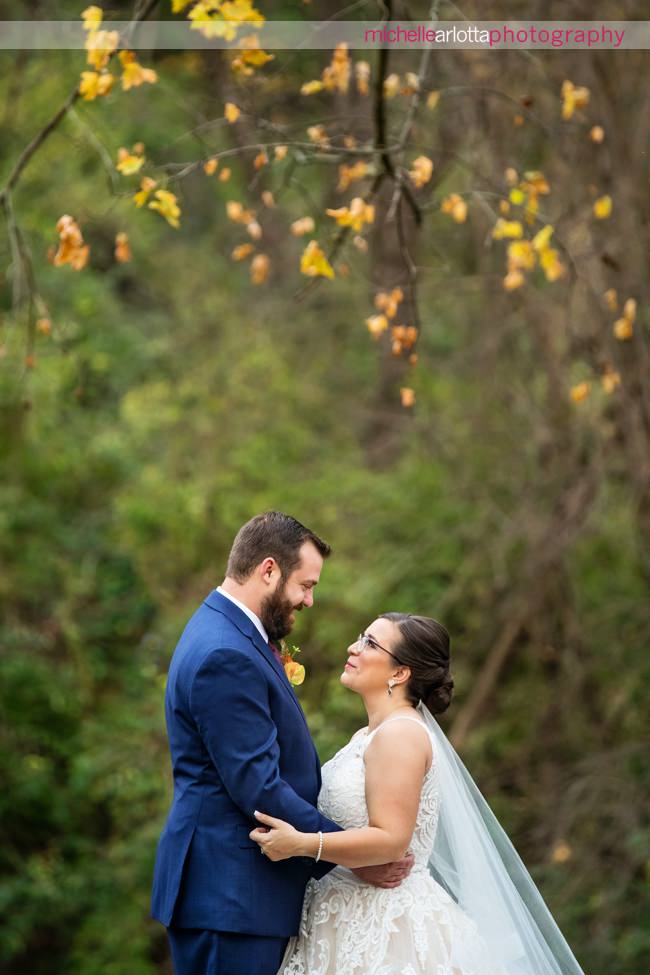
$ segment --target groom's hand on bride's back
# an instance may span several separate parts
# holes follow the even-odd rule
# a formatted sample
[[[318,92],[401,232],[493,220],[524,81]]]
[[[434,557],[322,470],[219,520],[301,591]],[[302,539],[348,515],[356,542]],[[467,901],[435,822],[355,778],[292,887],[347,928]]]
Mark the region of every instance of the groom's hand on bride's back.
[[[390,863],[356,868],[353,871],[361,880],[374,886],[382,888],[393,888],[399,886],[409,874],[414,864],[414,856],[409,851],[402,859]]]

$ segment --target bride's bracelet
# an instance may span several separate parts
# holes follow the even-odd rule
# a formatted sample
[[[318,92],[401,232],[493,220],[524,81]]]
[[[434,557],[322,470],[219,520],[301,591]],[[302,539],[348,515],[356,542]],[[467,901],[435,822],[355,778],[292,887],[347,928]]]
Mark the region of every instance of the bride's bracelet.
[[[321,857],[323,846],[323,835],[322,831],[319,831],[319,845],[318,852],[315,858],[315,861],[318,862]]]

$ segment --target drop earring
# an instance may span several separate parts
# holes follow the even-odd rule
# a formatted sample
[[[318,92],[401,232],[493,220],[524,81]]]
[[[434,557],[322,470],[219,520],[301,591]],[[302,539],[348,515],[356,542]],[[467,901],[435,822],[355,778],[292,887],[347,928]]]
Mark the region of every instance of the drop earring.
[[[396,682],[391,678],[387,683],[388,685],[388,695],[392,697],[392,689]]]

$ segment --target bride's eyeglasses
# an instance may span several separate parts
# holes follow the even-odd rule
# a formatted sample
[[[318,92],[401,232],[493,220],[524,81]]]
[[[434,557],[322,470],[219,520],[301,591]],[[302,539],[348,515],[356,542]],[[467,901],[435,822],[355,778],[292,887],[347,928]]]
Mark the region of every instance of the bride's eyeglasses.
[[[389,654],[397,663],[403,663],[393,653],[382,646],[372,637],[365,633],[360,633],[356,641],[362,653],[367,647],[381,650]]]

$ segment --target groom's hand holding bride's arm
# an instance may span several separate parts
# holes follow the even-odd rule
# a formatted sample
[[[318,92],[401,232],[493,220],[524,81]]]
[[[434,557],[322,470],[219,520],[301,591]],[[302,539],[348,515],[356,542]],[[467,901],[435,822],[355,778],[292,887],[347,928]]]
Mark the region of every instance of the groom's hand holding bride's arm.
[[[401,729],[385,728],[366,749],[366,798],[369,822],[368,826],[323,835],[321,858],[353,869],[389,864],[399,876],[396,862],[404,857],[414,830],[419,804],[423,778],[426,771],[429,748],[422,733],[401,723]],[[256,811],[255,815],[261,825],[249,834],[273,861],[295,856],[317,856],[320,843],[319,833],[299,831],[281,819]],[[397,882],[380,884],[380,886],[397,886]]]

